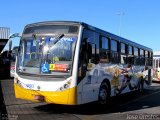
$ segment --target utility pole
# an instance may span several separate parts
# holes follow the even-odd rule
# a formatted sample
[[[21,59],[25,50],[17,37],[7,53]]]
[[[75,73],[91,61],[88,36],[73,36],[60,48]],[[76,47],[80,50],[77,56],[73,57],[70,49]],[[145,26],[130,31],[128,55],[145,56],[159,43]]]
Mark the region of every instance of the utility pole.
[[[119,36],[121,36],[121,32],[122,22],[122,17],[124,14],[124,12],[120,11],[116,14],[119,15],[119,31],[118,29]]]

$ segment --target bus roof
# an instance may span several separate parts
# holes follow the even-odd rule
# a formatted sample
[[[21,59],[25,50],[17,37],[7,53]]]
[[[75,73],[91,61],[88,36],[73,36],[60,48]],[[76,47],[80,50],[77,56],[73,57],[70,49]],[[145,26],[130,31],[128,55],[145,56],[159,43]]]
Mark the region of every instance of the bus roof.
[[[131,45],[135,47],[143,49],[143,50],[152,51],[152,49],[148,47],[141,45],[132,41],[119,36],[106,31],[93,26],[83,22],[73,21],[46,21],[42,22],[39,22],[26,25],[25,28],[36,26],[43,25],[47,25],[60,24],[75,25],[79,24],[80,25],[81,25],[86,28],[90,29],[99,33],[102,35],[108,36],[109,38],[125,43],[129,45]]]

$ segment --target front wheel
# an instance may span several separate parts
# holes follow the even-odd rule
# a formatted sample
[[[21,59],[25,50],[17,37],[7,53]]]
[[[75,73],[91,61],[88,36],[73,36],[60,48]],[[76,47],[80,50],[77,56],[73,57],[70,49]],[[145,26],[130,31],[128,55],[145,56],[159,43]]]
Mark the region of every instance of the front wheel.
[[[99,104],[104,105],[108,103],[110,97],[109,88],[107,84],[106,83],[102,83],[102,84],[99,91],[99,101],[98,99]]]

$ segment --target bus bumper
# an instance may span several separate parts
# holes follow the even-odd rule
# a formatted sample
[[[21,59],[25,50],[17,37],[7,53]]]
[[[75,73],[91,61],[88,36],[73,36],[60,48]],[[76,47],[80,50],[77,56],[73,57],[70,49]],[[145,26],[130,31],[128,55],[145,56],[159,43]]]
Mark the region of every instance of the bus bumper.
[[[16,98],[25,99],[23,100],[28,100],[36,102],[44,102],[56,104],[72,105],[76,105],[77,103],[77,99],[75,98],[77,98],[76,94],[77,96],[77,91],[76,87],[71,88],[63,91],[53,92],[43,91],[39,91],[27,89],[24,88],[15,83],[14,82],[14,86],[15,94]]]

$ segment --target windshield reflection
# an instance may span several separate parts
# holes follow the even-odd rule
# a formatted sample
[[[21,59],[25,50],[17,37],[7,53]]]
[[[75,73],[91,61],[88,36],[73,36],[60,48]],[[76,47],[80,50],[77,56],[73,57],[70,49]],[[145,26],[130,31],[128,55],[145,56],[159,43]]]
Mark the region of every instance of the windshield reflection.
[[[25,72],[34,74],[33,68],[37,68],[36,72],[37,71],[39,71],[39,74],[55,74],[55,72],[61,72],[70,73],[73,59],[75,46],[76,41],[77,37],[73,37],[61,36],[58,40],[57,37],[50,37],[46,36],[48,37],[42,37],[36,38],[36,40],[33,38],[24,38],[22,41],[20,49],[20,53],[22,50],[24,54],[23,55],[19,55],[18,62],[18,66],[21,67],[25,67],[25,71],[21,71],[21,72]],[[45,71],[44,69],[45,67]]]

